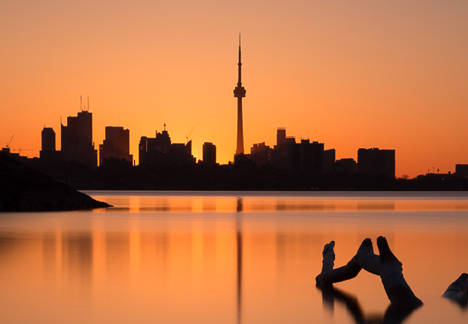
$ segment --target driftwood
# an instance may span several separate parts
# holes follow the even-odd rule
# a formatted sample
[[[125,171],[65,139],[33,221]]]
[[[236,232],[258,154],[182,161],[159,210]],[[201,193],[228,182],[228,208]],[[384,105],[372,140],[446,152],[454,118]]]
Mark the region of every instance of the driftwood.
[[[391,303],[382,318],[375,318],[370,321],[374,323],[395,324],[401,324],[412,312],[423,304],[421,300],[417,298],[404,278],[402,271],[402,264],[392,252],[385,237],[378,237],[377,244],[380,255],[374,254],[371,240],[367,238],[362,242],[357,252],[345,266],[334,269],[335,255],[334,251],[335,241],[324,245],[322,267],[322,271],[316,278],[317,287],[321,290],[325,302],[330,305],[335,301],[345,304],[352,314],[356,323],[367,323],[357,300],[353,297],[334,288],[332,284],[351,279],[357,276],[362,269],[374,274],[380,276],[385,291]],[[464,273],[449,286],[442,296],[454,301],[464,308],[468,306],[468,274]]]
[[[402,265],[389,248],[387,241],[384,237],[380,237],[377,239],[377,243],[380,254],[380,275],[382,283],[389,299],[394,307],[413,309],[418,307],[423,304],[421,300],[415,296],[411,289],[404,278],[402,272]]]
[[[463,272],[458,279],[451,284],[449,286],[442,296],[443,297],[450,299],[458,303],[462,308],[467,308],[468,300],[468,274]]]
[[[368,238],[363,241],[356,254],[346,265],[339,268],[334,269],[335,254],[334,251],[335,242],[332,241],[324,246],[323,254],[322,271],[316,278],[317,285],[322,286],[351,279],[357,276],[361,269],[364,269],[369,272],[380,276],[380,257],[374,254],[373,250],[372,241]]]
[[[374,254],[371,240],[367,238],[363,241],[356,254],[346,265],[339,268],[334,269],[334,262],[335,258],[334,249],[334,240],[324,246],[322,271],[316,278],[317,285],[322,287],[335,283],[351,279],[357,276],[361,269],[365,269],[367,271],[380,276],[385,290],[390,301],[393,305],[399,308],[404,308],[413,309],[422,305],[421,300],[416,297],[404,278],[402,272],[402,264],[391,251],[385,238],[380,236],[377,240],[380,256]]]
[[[364,239],[355,256],[345,265],[335,269],[334,267],[335,255],[334,250],[335,242],[332,241],[324,246],[323,254],[322,269],[321,273],[316,278],[316,283],[319,288],[325,288],[335,283],[351,279],[357,276],[362,269],[381,277],[382,283],[392,306],[412,309],[423,304],[421,300],[415,296],[405,279],[402,273],[402,264],[391,251],[386,238],[381,236],[376,240],[380,255],[374,254],[373,250],[372,241],[368,238]],[[468,299],[468,273],[463,273],[460,277],[449,286],[442,296],[457,302],[463,307],[467,307]]]

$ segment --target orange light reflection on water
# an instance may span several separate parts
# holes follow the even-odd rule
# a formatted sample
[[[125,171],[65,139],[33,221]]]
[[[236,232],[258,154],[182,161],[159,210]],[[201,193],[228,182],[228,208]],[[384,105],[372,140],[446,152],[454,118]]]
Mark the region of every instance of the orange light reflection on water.
[[[177,192],[173,194],[169,192],[156,193],[155,195],[130,196],[123,199],[119,196],[108,198],[99,192],[89,192],[97,199],[105,200],[112,205],[117,206],[112,209],[100,209],[96,212],[116,210],[135,212],[235,212],[239,211],[250,212],[270,212],[274,211],[283,212],[310,211],[443,211],[468,210],[468,200],[463,196],[451,198],[444,196],[433,199],[428,199],[424,197],[405,197],[405,195],[382,197],[333,196],[302,194],[296,196],[282,197],[245,196],[241,194],[227,194],[219,196],[215,195],[194,195]]]
[[[375,242],[379,234],[387,237],[391,248],[403,264],[404,275],[416,295],[425,302],[425,306],[412,314],[405,323],[433,323],[448,320],[452,323],[464,323],[468,318],[465,310],[439,297],[449,284],[468,269],[468,222],[466,213],[458,210],[419,212],[412,210],[398,211],[383,209],[360,211],[318,211],[299,206],[296,213],[265,213],[279,200],[265,198],[211,197],[181,198],[161,197],[109,197],[117,206],[104,212],[81,212],[4,215],[0,220],[0,284],[1,322],[70,323],[155,323],[344,323],[355,323],[346,303],[336,298],[330,304],[315,287],[315,278],[321,267],[323,244],[335,240],[336,266],[344,265],[352,258],[364,238],[369,237]],[[389,303],[378,276],[361,272],[355,279],[334,285],[356,301],[364,318],[382,318]],[[168,206],[164,212],[133,212],[150,206],[150,202]],[[345,204],[357,206],[361,201],[346,200]],[[292,204],[295,199],[279,199]],[[222,213],[212,213],[213,206]],[[210,212],[202,213],[207,204]],[[265,209],[257,212],[265,201]],[[441,202],[445,206],[452,202]]]

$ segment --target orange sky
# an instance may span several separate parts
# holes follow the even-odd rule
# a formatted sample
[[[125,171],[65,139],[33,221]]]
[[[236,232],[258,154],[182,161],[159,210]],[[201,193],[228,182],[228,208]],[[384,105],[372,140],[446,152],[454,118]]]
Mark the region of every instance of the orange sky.
[[[80,95],[90,98],[95,146],[103,143],[105,126],[119,125],[130,129],[131,152],[138,161],[137,145],[141,136],[155,137],[155,130],[161,131],[165,122],[173,142],[183,142],[192,129],[193,154],[201,158],[203,142],[212,142],[217,146],[218,162],[225,163],[232,159],[236,146],[236,99],[232,96],[237,80],[237,33],[242,32],[243,84],[248,92],[244,102],[244,135],[246,152],[255,143],[275,144],[277,127],[286,127],[288,135],[324,142],[325,149],[336,148],[336,158],[357,158],[357,149],[375,147],[396,150],[396,175],[416,176],[434,168],[441,172],[454,171],[456,163],[468,163],[466,124],[468,117],[468,43],[465,38],[468,33],[468,2],[464,0],[375,1],[255,0],[234,2],[221,0],[214,1],[86,0],[76,2],[56,0],[2,0],[0,4],[0,96],[1,103],[0,143],[2,147],[14,136],[10,148],[27,156],[39,156],[41,131],[44,126],[53,127],[57,135],[57,149],[60,149],[60,117],[75,116],[80,108]]]

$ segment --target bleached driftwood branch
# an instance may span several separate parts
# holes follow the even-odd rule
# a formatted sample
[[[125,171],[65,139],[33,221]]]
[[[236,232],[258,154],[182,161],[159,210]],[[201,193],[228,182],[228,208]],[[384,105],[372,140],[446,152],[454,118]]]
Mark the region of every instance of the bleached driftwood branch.
[[[334,269],[334,262],[335,258],[334,247],[335,243],[332,241],[324,246],[322,271],[316,278],[316,282],[318,286],[324,286],[351,279],[357,276],[361,269],[365,269],[367,271],[380,276],[386,292],[389,299],[393,305],[410,309],[422,305],[422,302],[416,297],[403,277],[401,263],[394,255],[389,248],[387,241],[384,237],[379,237],[377,240],[380,256],[374,254],[371,240],[367,238],[363,241],[356,254],[346,265],[339,268]]]
[[[316,278],[317,284],[322,286],[351,279],[357,276],[362,268],[358,264],[356,255],[344,266],[334,269],[334,263],[335,259],[334,246],[336,242],[332,241],[325,245],[322,253],[323,257],[322,267],[322,271]]]
[[[405,279],[402,273],[402,264],[395,256],[389,248],[386,238],[381,236],[377,240],[380,256],[380,275],[383,286],[390,301],[396,307],[408,309],[415,309],[423,304],[421,300],[415,296]]]
[[[379,275],[380,273],[380,260],[379,256],[374,254],[371,240],[367,238],[361,244],[355,256],[344,266],[334,269],[335,254],[334,251],[335,242],[332,241],[324,246],[323,254],[322,269],[321,273],[316,278],[317,285],[323,286],[351,279],[357,276],[361,269],[363,269],[374,274]]]

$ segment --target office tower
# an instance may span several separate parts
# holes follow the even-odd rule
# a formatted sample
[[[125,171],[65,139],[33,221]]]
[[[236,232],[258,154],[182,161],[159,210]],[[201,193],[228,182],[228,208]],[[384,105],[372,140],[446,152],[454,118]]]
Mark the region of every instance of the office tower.
[[[269,146],[265,145],[265,142],[261,142],[263,143],[257,143],[252,146],[250,156],[250,160],[255,163],[257,168],[259,168],[270,164],[271,156],[273,151]]]
[[[105,139],[99,147],[99,157],[100,165],[104,164],[104,160],[109,159],[124,160],[129,162],[133,165],[133,156],[129,154],[129,130],[119,126],[106,126],[105,131]]]
[[[330,149],[328,150],[324,150],[323,152],[322,165],[322,170],[323,174],[328,174],[333,172],[335,167],[336,152],[335,149]]]
[[[241,40],[239,34],[239,51],[238,74],[238,81],[237,86],[234,90],[234,95],[237,99],[237,144],[236,155],[244,154],[243,130],[242,109],[242,98],[246,96],[246,91],[244,87],[242,87],[241,76],[241,65],[242,67],[241,58]]]
[[[216,147],[214,144],[209,142],[205,142],[203,145],[203,163],[207,165],[215,165],[216,163]]]
[[[277,145],[278,149],[281,149],[286,146],[286,129],[284,128],[279,127],[277,130]]]
[[[78,113],[76,117],[68,116],[67,119],[67,126],[61,125],[61,144],[62,158],[67,162],[74,162],[87,165],[91,167],[97,167],[97,152],[94,148],[94,144],[92,140],[92,113],[86,110],[83,110]]]
[[[41,133],[41,144],[40,159],[43,160],[50,160],[48,161],[55,159],[59,157],[59,151],[56,151],[56,136],[55,132],[52,128],[44,127]]]
[[[290,171],[301,172],[308,172],[314,175],[321,175],[323,171],[322,163],[323,163],[324,144],[315,141],[311,143],[308,139],[302,139],[300,143],[294,143],[288,144],[288,168]]]
[[[358,151],[358,173],[362,174],[373,175],[382,175],[387,176],[391,178],[395,178],[395,150],[383,150],[376,148],[367,149],[360,148]]]
[[[359,171],[358,170],[357,164],[354,159],[350,158],[342,158],[344,159],[337,160],[336,163],[336,172],[342,174],[347,174],[352,175],[350,174],[354,174]]]
[[[456,164],[456,169],[455,174],[460,177],[464,177],[467,178],[468,176],[468,164]]]
[[[41,151],[45,152],[46,151],[55,151],[56,149],[56,136],[55,132],[52,128],[44,127],[41,133],[42,144]]]
[[[191,140],[186,143],[172,143],[169,135],[166,129],[166,125],[164,123],[164,130],[160,133],[156,131],[156,138],[149,138],[145,136],[141,137],[139,145],[139,165],[169,165],[173,166],[178,165],[186,165],[195,164],[195,158],[192,156],[191,151],[192,144]]]

